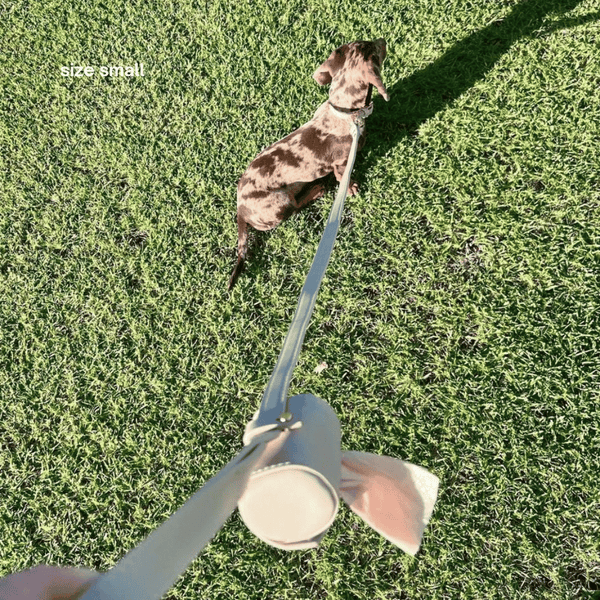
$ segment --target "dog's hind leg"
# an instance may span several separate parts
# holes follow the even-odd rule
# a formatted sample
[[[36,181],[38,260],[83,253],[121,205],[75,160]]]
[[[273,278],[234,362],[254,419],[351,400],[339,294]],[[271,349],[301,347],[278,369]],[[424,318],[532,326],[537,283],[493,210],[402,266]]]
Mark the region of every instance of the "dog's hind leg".
[[[263,201],[270,201],[268,211],[259,212],[248,210],[247,205],[239,206],[237,215],[238,233],[238,244],[237,261],[229,281],[228,290],[232,289],[242,270],[247,255],[248,225],[252,225],[257,231],[267,231],[274,228],[293,214],[300,210],[310,202],[319,198],[325,193],[325,187],[322,182],[323,178],[308,183],[300,182],[294,183],[264,195]]]
[[[295,195],[296,212],[305,207],[308,203],[317,199],[323,196],[325,192],[325,187],[323,183],[325,178],[324,177],[304,185],[304,187]]]

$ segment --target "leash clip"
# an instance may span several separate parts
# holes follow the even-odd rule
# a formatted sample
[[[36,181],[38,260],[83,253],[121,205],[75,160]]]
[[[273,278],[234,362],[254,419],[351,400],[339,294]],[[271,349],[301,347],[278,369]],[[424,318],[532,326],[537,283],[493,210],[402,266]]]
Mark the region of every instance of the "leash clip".
[[[360,136],[365,126],[365,119],[372,114],[373,110],[373,101],[370,104],[351,115],[351,123],[358,127],[358,135]],[[354,128],[351,127],[351,132],[354,133]]]

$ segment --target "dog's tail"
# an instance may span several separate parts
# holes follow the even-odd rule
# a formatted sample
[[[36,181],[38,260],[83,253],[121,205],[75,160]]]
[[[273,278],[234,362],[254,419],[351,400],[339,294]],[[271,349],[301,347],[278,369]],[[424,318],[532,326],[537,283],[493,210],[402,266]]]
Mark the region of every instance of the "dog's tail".
[[[238,210],[237,218],[238,230],[238,256],[237,261],[229,281],[228,290],[232,289],[242,270],[245,261],[247,250],[248,225]]]

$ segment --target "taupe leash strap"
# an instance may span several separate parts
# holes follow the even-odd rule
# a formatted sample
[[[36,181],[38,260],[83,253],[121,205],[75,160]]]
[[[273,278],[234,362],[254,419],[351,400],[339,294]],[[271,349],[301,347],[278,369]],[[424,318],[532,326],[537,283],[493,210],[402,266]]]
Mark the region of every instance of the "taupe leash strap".
[[[159,600],[175,582],[223,525],[235,509],[257,462],[261,457],[268,442],[279,436],[282,432],[275,429],[260,434],[219,472],[212,478],[181,507],[136,547],[129,552],[110,570],[101,574],[79,600]]]
[[[217,532],[235,509],[250,477],[268,442],[278,437],[288,427],[282,423],[288,420],[284,417],[279,425],[274,419],[231,461],[215,476],[211,479],[177,511],[110,570],[99,577],[78,600],[157,600],[162,597]],[[261,409],[281,409],[279,414],[285,413],[287,406],[287,390],[314,306],[319,287],[329,260],[337,232],[355,158],[364,117],[370,113],[371,106],[353,115],[343,115],[351,121],[352,146],[343,178],[323,235],[299,299],[298,305],[276,366],[263,397]]]
[[[287,397],[289,385],[293,371],[297,363],[302,344],[308,327],[322,280],[329,261],[338,230],[358,147],[358,142],[364,123],[364,118],[372,112],[373,106],[371,104],[357,113],[351,114],[342,113],[332,108],[338,116],[348,119],[353,141],[345,170],[323,234],[299,298],[296,310],[274,370],[263,395],[257,423],[262,425],[277,419],[284,423],[291,418],[287,410]]]

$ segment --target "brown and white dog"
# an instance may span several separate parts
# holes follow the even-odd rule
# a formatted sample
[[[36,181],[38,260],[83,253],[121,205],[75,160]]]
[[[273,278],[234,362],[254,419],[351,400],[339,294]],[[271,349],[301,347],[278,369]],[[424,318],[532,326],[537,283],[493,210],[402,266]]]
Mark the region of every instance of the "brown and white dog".
[[[322,196],[325,190],[322,179],[332,171],[339,183],[344,173],[352,141],[347,120],[342,113],[349,113],[364,108],[370,101],[371,86],[375,86],[386,101],[390,99],[381,78],[380,70],[386,54],[386,41],[382,38],[373,41],[359,41],[339,46],[312,76],[321,86],[330,83],[329,100],[320,106],[310,121],[286,137],[261,152],[251,163],[239,181],[237,191],[238,259],[229,282],[230,291],[240,273],[247,253],[247,229],[249,224],[260,232],[272,229],[310,202]],[[358,183],[350,181],[349,196],[358,193]],[[359,141],[359,150],[365,144],[364,132]]]

